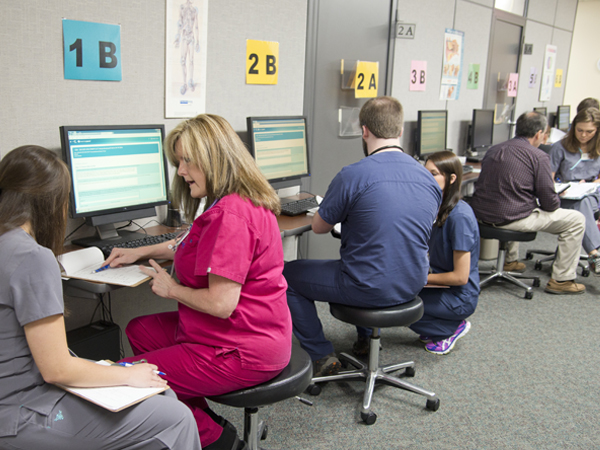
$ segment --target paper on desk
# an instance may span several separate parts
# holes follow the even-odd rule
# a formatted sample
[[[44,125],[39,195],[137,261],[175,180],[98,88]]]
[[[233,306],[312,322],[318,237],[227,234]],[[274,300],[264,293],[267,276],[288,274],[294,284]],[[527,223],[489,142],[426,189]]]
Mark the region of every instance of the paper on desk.
[[[80,279],[102,283],[125,286],[136,286],[150,278],[140,270],[138,265],[133,265],[117,268],[112,268],[96,273],[91,273],[100,267],[105,259],[101,250],[96,247],[90,247],[63,254],[57,258],[63,269],[63,275],[67,277]]]
[[[562,194],[560,196],[561,199],[574,200],[580,200],[586,196],[591,194],[595,192],[600,186],[598,183],[588,183],[571,182],[567,183],[555,183],[555,190],[558,192],[568,184],[568,189]]]

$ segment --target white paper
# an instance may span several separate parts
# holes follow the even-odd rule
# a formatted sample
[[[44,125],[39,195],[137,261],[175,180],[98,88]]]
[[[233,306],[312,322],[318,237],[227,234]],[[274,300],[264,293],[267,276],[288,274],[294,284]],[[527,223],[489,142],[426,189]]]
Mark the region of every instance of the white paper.
[[[596,183],[587,183],[572,182],[568,183],[555,183],[555,189],[558,191],[561,186],[568,184],[569,188],[562,194],[560,196],[561,199],[574,200],[579,200],[588,195],[593,193],[597,190],[600,185]]]

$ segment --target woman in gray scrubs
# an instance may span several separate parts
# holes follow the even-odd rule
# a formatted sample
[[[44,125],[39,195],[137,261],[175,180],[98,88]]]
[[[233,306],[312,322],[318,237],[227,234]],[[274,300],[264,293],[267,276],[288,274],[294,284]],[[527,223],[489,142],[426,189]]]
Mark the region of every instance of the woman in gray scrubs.
[[[70,356],[66,340],[60,271],[55,256],[61,252],[66,226],[68,197],[70,182],[68,170],[55,153],[39,146],[24,146],[9,152],[0,162],[0,449],[185,449],[200,450],[197,427],[190,410],[172,395],[157,395],[118,413],[114,413],[67,393],[52,384],[56,383],[81,387],[126,385],[142,387],[159,387],[167,385],[155,371],[157,367],[150,364],[137,364],[130,367],[98,365],[90,361]]]
[[[597,131],[600,126],[600,111],[595,108],[588,108],[578,112],[566,136],[560,141],[554,144],[550,151],[551,166],[554,176],[562,182],[587,182],[600,183],[599,175],[600,171],[600,138]],[[597,190],[580,200],[561,199],[561,208],[572,209],[582,212],[586,219],[586,227],[582,245],[584,249],[588,254],[588,261],[591,269],[596,273],[600,273],[600,254],[597,250],[600,246],[600,233],[594,215],[599,208],[600,195]]]

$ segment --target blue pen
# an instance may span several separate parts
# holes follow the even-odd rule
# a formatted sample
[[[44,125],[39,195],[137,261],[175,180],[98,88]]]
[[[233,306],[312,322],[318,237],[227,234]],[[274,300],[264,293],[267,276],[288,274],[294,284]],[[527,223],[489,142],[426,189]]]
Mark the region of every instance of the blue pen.
[[[105,270],[110,268],[110,264],[108,264],[106,265],[101,267],[91,272],[93,273],[97,273]]]
[[[135,364],[131,363],[125,362],[118,362],[120,363],[116,363],[116,365],[120,365],[125,367],[129,367]],[[154,374],[155,373],[162,376],[166,376],[166,373],[162,372],[163,371],[154,370]]]

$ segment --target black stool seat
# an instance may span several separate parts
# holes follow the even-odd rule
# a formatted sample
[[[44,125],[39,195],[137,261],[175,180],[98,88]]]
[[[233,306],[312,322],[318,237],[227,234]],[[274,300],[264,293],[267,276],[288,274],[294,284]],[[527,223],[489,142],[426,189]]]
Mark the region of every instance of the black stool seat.
[[[486,239],[496,239],[500,241],[517,241],[524,242],[531,241],[535,240],[537,233],[535,232],[523,232],[503,229],[495,227],[494,226],[481,223],[479,223],[480,237]]]
[[[537,232],[525,232],[503,229],[490,225],[479,222],[479,227],[480,237],[484,239],[495,239],[499,241],[499,250],[495,269],[491,270],[480,270],[479,275],[489,275],[486,279],[481,279],[479,284],[481,288],[493,280],[505,280],[513,284],[525,289],[525,298],[529,299],[533,298],[533,291],[532,287],[525,284],[519,279],[531,279],[533,282],[533,287],[539,287],[540,283],[539,277],[535,276],[530,276],[513,272],[504,271],[505,259],[509,244],[507,243],[517,241],[521,242],[534,241],[537,235]]]
[[[336,318],[344,322],[368,328],[384,328],[400,326],[407,326],[418,321],[423,316],[423,303],[418,297],[406,303],[385,308],[373,309],[368,309],[345,305],[332,303],[330,305],[330,312]]]
[[[311,395],[318,395],[321,389],[317,383],[332,381],[338,381],[361,380],[365,381],[365,387],[361,412],[361,419],[368,425],[375,423],[377,416],[371,409],[372,400],[376,384],[383,384],[406,390],[427,397],[426,407],[430,410],[435,411],[439,408],[440,401],[435,393],[424,389],[391,375],[392,372],[403,370],[405,376],[412,377],[416,374],[413,361],[379,366],[380,338],[380,328],[385,328],[410,325],[416,322],[422,317],[424,310],[422,300],[418,297],[408,302],[395,306],[376,308],[363,308],[345,305],[330,303],[331,314],[336,318],[344,322],[355,325],[370,328],[371,334],[369,341],[369,356],[366,364],[350,355],[341,352],[339,358],[347,368],[352,365],[354,369],[346,369],[334,375],[314,377],[308,391]]]
[[[248,450],[259,450],[258,442],[260,438],[266,438],[266,427],[264,423],[258,421],[258,408],[297,396],[303,392],[311,382],[312,374],[312,362],[308,354],[297,345],[293,345],[290,361],[280,374],[271,380],[256,386],[246,388],[224,394],[208,397],[212,401],[230,406],[244,408],[244,440],[248,445]]]

